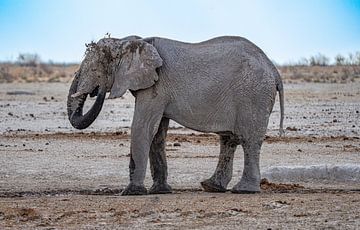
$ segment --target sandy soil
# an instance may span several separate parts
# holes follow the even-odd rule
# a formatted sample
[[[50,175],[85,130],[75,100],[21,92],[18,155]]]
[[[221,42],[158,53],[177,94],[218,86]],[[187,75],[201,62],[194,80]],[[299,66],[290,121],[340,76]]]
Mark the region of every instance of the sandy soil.
[[[11,198],[4,198],[0,200],[1,207],[0,216],[2,229],[18,227],[27,228],[39,228],[50,229],[54,228],[75,229],[83,228],[90,229],[114,229],[118,228],[147,229],[236,229],[242,228],[247,229],[358,229],[360,225],[358,208],[360,200],[359,193],[331,191],[333,192],[287,193],[266,193],[255,195],[214,194],[195,192],[180,192],[169,195],[151,195],[139,197],[122,197],[109,195],[101,196],[75,195]]]
[[[66,97],[69,83],[38,83],[18,84],[0,84],[0,196],[0,229],[25,228],[47,229],[112,228],[172,229],[177,228],[215,229],[245,228],[276,229],[288,228],[292,229],[309,228],[358,229],[360,225],[359,207],[360,203],[360,181],[324,180],[305,179],[283,182],[278,181],[264,182],[262,193],[254,195],[214,194],[201,192],[200,181],[210,177],[216,166],[219,148],[217,135],[201,134],[184,128],[172,122],[167,147],[169,170],[169,182],[176,191],[170,195],[152,195],[136,197],[122,197],[118,195],[128,182],[129,142],[130,125],[134,106],[134,99],[128,93],[123,99],[107,100],[99,117],[91,127],[83,132],[71,129],[66,117]],[[270,120],[268,133],[262,149],[261,172],[275,166],[337,165],[350,165],[360,166],[360,113],[360,81],[349,83],[294,83],[285,85],[286,101],[286,137],[278,138],[279,107],[276,103]],[[234,163],[234,173],[229,188],[237,182],[241,176],[243,160],[242,149],[238,148]],[[149,170],[146,179],[146,186],[152,186]]]

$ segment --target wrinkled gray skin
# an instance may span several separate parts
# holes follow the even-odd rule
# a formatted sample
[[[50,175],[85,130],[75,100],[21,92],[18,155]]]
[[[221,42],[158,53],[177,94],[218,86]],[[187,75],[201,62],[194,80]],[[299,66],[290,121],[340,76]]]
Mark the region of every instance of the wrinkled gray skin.
[[[275,100],[277,91],[279,91],[281,112],[280,133],[283,134],[283,85],[279,74],[273,64],[259,48],[249,41],[240,37],[219,37],[204,42],[191,44],[157,37],[144,39],[134,36],[121,39],[106,38],[89,45],[86,55],[74,80],[68,96],[68,113],[71,124],[76,128],[82,129],[88,127],[95,119],[101,108],[105,93],[110,92],[109,98],[119,98],[129,89],[136,98],[135,109],[131,131],[130,183],[121,194],[126,195],[138,195],[147,194],[147,189],[143,186],[147,164],[149,157],[153,183],[149,193],[168,193],[172,191],[167,182],[167,166],[165,150],[165,140],[170,118],[171,119],[191,129],[203,132],[216,133],[220,135],[220,150],[219,161],[213,176],[200,184],[207,192],[225,192],[232,175],[234,153],[238,145],[242,145],[244,152],[244,166],[243,175],[231,191],[235,193],[252,193],[260,191],[260,175],[259,164],[260,150],[266,131],[269,119]],[[88,93],[92,96],[98,95],[96,102],[88,114],[82,115],[82,107]]]

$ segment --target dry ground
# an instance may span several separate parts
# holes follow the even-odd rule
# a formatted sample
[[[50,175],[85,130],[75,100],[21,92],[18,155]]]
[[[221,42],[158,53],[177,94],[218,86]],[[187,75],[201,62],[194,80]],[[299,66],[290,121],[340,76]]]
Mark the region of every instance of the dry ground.
[[[117,228],[164,229],[235,229],[239,228],[280,229],[360,229],[359,207],[360,203],[360,181],[315,180],[311,178],[288,182],[284,185],[277,181],[262,184],[263,192],[255,195],[215,194],[202,192],[199,182],[210,176],[215,168],[219,149],[217,136],[197,133],[172,123],[168,140],[167,150],[169,169],[169,182],[175,190],[175,194],[132,197],[122,197],[118,195],[128,182],[129,128],[135,100],[128,94],[123,99],[107,100],[97,121],[85,132],[77,131],[70,127],[66,115],[66,94],[68,83],[0,84],[0,185],[0,229],[32,228],[37,229],[112,229]],[[262,149],[261,170],[265,171],[273,166],[324,165],[360,165],[360,143],[359,138],[360,116],[360,81],[356,80],[348,83],[289,83],[285,85],[287,134],[285,138],[276,137],[279,120],[279,109],[277,103],[270,120],[268,134]],[[234,173],[229,188],[241,177],[243,161],[242,149],[238,148],[234,163]],[[150,172],[147,171],[146,185],[151,186]]]
[[[137,197],[125,197],[109,195],[98,196],[92,195],[70,195],[6,198],[0,200],[0,225],[2,229],[11,228],[39,228],[50,229],[54,228],[73,229],[85,228],[90,229],[157,229],[161,228],[170,229],[296,229],[358,229],[360,225],[360,216],[358,211],[360,196],[358,192],[330,191],[312,191],[297,193],[265,193],[253,195],[213,194],[198,192],[179,192],[169,195],[152,195]]]

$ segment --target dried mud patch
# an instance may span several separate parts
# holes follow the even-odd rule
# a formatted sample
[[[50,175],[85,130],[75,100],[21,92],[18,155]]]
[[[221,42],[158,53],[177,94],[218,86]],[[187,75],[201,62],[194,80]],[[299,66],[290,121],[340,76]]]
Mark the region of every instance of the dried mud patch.
[[[90,132],[88,133],[84,132],[64,133],[66,132],[48,133],[31,133],[15,132],[11,132],[1,135],[2,136],[8,138],[19,138],[42,139],[74,139],[85,140],[89,139],[108,140],[130,140],[131,136],[128,131],[121,131],[117,132]],[[346,136],[342,135],[338,136],[282,136],[284,137],[276,136],[270,136],[266,135],[264,139],[264,143],[282,143],[321,142],[344,141],[356,141],[360,140],[360,137],[356,136]],[[189,143],[197,145],[217,145],[219,142],[219,136],[215,134],[206,134],[208,133],[198,134],[192,133],[188,134],[184,134],[168,133],[167,137],[167,141],[175,143],[175,145],[180,146],[176,143]],[[355,147],[348,145],[343,148],[350,148]]]
[[[323,142],[342,141],[356,141],[360,139],[360,137],[356,136],[347,136],[341,135],[339,136],[287,136],[283,137],[273,136],[265,136],[265,140],[263,140],[267,143],[277,143],[281,142],[286,143],[305,142],[311,143],[314,142]]]
[[[41,227],[67,229],[101,229],[105,228],[116,229],[157,229],[161,228],[172,229],[231,229],[235,226],[245,228],[275,229],[283,227],[294,229],[309,228],[350,228],[358,226],[360,219],[356,210],[360,202],[359,193],[340,192],[336,193],[277,193],[243,194],[191,192],[182,192],[168,195],[156,195],[125,197],[115,196],[70,195],[57,197],[22,198],[18,199],[0,198],[1,205],[0,212],[0,228],[37,228]],[[31,204],[31,208],[16,208],[16,206],[29,207]]]
[[[64,133],[66,132],[48,133],[30,133],[14,131],[15,132],[9,132],[1,136],[11,138],[15,138],[15,137],[19,138],[40,139],[72,139],[85,140],[89,139],[108,140],[130,140],[131,135],[128,131],[108,132],[90,132],[88,133],[84,132]],[[219,136],[215,134],[197,134],[193,133],[187,134],[180,134],[168,133],[167,138],[167,142],[183,143],[187,142],[188,143],[204,145],[213,144],[217,144],[219,141]]]
[[[0,192],[0,198],[28,198],[55,197],[78,196],[102,196],[121,197],[122,189],[112,188],[103,188],[99,189],[66,190],[50,190],[38,191],[4,192]],[[268,181],[268,179],[264,178],[260,182],[261,190],[261,194],[281,194],[285,193],[294,194],[303,194],[322,193],[341,194],[360,193],[360,189],[347,189],[325,188],[309,188],[300,184],[294,183],[276,183]],[[172,195],[181,194],[195,195],[198,194],[225,194],[223,193],[211,193],[205,192],[200,188],[174,188]],[[33,216],[30,209],[18,209],[19,213],[23,213],[23,216]],[[231,194],[231,189],[227,189],[226,194]],[[0,218],[4,215],[1,211],[0,213]],[[141,197],[153,196],[149,194]]]
[[[260,183],[261,189],[267,192],[285,192],[298,191],[305,188],[305,187],[299,184],[295,184],[277,183],[269,182],[268,179],[264,178],[263,178]]]
[[[0,210],[0,220],[6,220],[25,221],[31,221],[36,220],[41,218],[41,216],[39,212],[32,208],[7,208],[9,209]]]

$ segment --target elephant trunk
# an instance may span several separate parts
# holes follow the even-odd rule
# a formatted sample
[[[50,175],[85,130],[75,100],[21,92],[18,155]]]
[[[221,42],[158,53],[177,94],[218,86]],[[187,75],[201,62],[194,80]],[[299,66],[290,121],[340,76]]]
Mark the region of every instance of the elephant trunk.
[[[84,129],[91,125],[97,117],[101,110],[106,94],[106,86],[99,86],[100,89],[95,89],[94,91],[98,90],[97,97],[95,102],[91,108],[87,113],[83,115],[83,107],[88,94],[82,94],[75,97],[73,96],[77,91],[79,80],[79,74],[77,74],[74,79],[71,85],[68,96],[67,101],[67,107],[68,117],[71,124],[74,128],[79,129]]]

